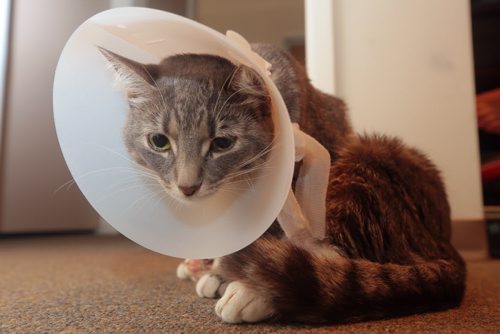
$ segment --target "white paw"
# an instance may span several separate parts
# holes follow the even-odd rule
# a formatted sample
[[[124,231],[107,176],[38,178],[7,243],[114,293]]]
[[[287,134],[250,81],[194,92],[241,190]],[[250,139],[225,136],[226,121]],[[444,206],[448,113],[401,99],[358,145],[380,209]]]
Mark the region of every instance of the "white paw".
[[[222,284],[221,280],[217,276],[209,274],[204,274],[198,281],[196,284],[196,292],[200,297],[207,298],[213,298],[217,297],[219,288]]]
[[[181,262],[177,267],[176,274],[179,279],[187,280],[188,279],[192,279],[192,276],[185,262]]]
[[[223,282],[219,287],[218,292],[218,296],[223,296],[226,290],[229,283],[229,282],[225,281],[227,282]]]
[[[224,294],[220,300],[216,303],[215,310],[217,315],[224,321],[228,323],[255,322],[261,321],[269,318],[273,315],[273,311],[268,301],[264,298],[238,281],[234,281],[228,285]]]

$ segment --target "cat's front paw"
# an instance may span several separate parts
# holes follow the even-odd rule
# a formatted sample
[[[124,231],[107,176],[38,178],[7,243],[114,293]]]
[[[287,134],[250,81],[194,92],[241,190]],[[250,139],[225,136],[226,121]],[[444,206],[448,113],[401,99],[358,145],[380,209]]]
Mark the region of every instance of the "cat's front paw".
[[[177,277],[180,279],[185,280],[192,279],[191,273],[189,271],[185,262],[181,262],[177,267],[176,272]]]
[[[178,265],[176,272],[178,278],[183,279],[190,279],[196,281],[202,276],[206,273],[210,271],[212,266],[213,260],[186,259]]]
[[[224,292],[227,285],[225,284],[219,276],[211,274],[205,274],[200,278],[196,284],[196,292],[200,297],[205,298],[215,298],[219,296],[223,295]]]
[[[273,310],[270,304],[265,298],[246,286],[240,282],[234,281],[228,285],[224,294],[220,300],[216,303],[215,310],[217,315],[224,321],[228,323],[257,322],[270,318],[273,314]]]

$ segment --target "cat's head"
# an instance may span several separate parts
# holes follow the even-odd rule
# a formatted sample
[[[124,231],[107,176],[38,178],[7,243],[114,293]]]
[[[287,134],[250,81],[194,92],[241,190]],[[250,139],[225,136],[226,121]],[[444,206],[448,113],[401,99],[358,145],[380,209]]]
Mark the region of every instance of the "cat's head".
[[[117,83],[127,92],[129,108],[124,134],[125,144],[134,160],[154,172],[165,189],[171,196],[183,200],[203,197],[216,191],[222,186],[243,177],[251,177],[263,164],[272,145],[274,128],[271,117],[271,100],[262,78],[252,69],[243,65],[236,65],[221,57],[209,55],[181,54],[166,58],[159,64],[141,64],[101,48],[101,52],[115,71]]]

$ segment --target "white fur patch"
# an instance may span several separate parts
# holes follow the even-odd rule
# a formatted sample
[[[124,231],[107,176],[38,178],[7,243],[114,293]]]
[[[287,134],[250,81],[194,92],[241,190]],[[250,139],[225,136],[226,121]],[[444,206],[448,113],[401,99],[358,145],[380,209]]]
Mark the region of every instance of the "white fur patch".
[[[218,290],[222,283],[220,279],[217,276],[209,274],[204,274],[198,281],[196,284],[196,292],[199,297],[206,298],[216,298],[218,295]]]
[[[192,276],[188,269],[186,264],[185,262],[181,262],[177,267],[176,274],[179,279],[185,280],[192,279]]]
[[[262,296],[257,293],[253,290],[247,287],[240,282],[234,281],[228,285],[222,298],[216,303],[215,310],[217,315],[225,322],[230,323],[253,322],[258,322],[270,318],[273,313],[270,303]]]

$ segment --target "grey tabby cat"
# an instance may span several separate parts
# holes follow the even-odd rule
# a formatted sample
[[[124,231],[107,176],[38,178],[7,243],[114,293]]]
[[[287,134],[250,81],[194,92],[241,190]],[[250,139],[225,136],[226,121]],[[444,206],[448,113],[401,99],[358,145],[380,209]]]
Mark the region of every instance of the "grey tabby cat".
[[[330,152],[332,161],[327,199],[327,237],[321,241],[300,242],[286,238],[276,223],[258,240],[243,250],[216,260],[211,270],[197,282],[197,293],[204,297],[221,297],[216,305],[216,313],[226,322],[255,322],[271,318],[280,320],[311,322],[335,322],[356,321],[457,307],[463,298],[466,272],[464,262],[450,243],[450,210],[443,184],[435,167],[424,155],[403,145],[399,140],[380,136],[359,136],[354,134],[348,121],[343,101],[312,88],[303,69],[288,53],[268,45],[253,45],[254,50],[272,64],[272,78],[283,96],[292,120],[300,124],[301,129],[318,139]],[[208,195],[233,178],[258,168],[265,159],[273,138],[269,96],[261,78],[251,69],[216,56],[187,54],[168,57],[157,65],[144,65],[101,49],[127,90],[130,109],[125,130],[125,141],[131,155],[139,163],[156,172],[165,188],[171,195],[185,201]]]

